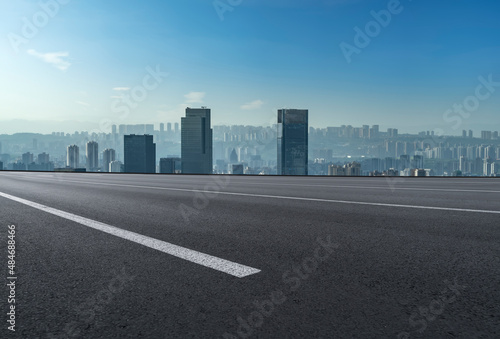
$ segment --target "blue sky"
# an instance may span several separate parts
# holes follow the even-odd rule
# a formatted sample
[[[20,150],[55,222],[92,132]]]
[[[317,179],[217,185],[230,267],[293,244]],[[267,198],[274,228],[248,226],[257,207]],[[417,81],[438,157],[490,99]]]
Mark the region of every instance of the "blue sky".
[[[268,125],[275,122],[277,108],[309,108],[311,127],[372,124],[414,132],[425,129],[440,129],[447,134],[457,134],[463,129],[499,129],[500,86],[495,85],[486,99],[468,101],[473,109],[464,113],[446,111],[470,98],[481,83],[478,78],[500,82],[500,5],[499,1],[445,0],[400,0],[324,0],[208,1],[196,0],[146,1],[47,0],[39,1],[16,0],[0,2],[0,65],[0,133],[5,133],[1,121],[16,118],[30,120],[70,120],[87,121],[106,126],[110,124],[179,122],[185,107],[207,106],[212,108],[213,124]],[[366,24],[372,28],[369,45],[360,48],[355,44],[356,26],[366,35]],[[391,13],[388,8],[393,9],[390,20],[383,16],[385,24],[369,24],[376,21],[371,13]],[[357,49],[348,62],[340,47],[342,42]],[[167,74],[158,84],[148,75],[153,68]],[[26,22],[35,27],[36,32],[26,30]],[[134,88],[136,100],[126,101],[123,96],[131,98]],[[50,5],[44,13],[40,3]],[[151,88],[144,91],[144,80]]]

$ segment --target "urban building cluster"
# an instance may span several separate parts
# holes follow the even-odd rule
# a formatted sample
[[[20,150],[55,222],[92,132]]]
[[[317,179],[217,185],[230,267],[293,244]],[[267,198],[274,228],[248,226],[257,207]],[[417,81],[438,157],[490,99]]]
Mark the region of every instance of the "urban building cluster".
[[[473,130],[463,131],[461,136],[442,136],[430,131],[424,131],[417,134],[401,134],[398,129],[392,127],[382,132],[379,125],[355,127],[348,125],[320,128],[309,127],[308,109],[280,109],[277,113],[277,123],[272,126],[211,126],[211,108],[186,108],[186,113],[179,123],[160,123],[156,130],[154,124],[122,125],[113,125],[110,132],[76,132],[72,133],[54,132],[50,135],[19,133],[11,135],[0,135],[0,170],[104,172],[148,173],[297,175],[367,176],[500,176],[500,139],[497,131],[481,131],[480,137],[474,137]]]

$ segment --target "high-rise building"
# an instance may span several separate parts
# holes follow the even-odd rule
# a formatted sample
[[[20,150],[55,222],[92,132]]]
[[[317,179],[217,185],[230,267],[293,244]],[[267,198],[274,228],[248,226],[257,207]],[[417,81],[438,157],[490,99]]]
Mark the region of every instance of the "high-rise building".
[[[411,172],[411,176],[414,177],[424,177],[426,176],[426,172],[425,169],[412,169]]]
[[[170,133],[172,132],[172,124],[171,123],[167,123],[167,133],[171,134]]]
[[[75,145],[71,145],[67,147],[67,166],[75,169],[79,167],[79,147]]]
[[[176,135],[179,131],[179,123],[174,123],[174,131]]]
[[[156,161],[156,145],[153,141],[153,135],[132,135],[124,135],[124,171],[127,173],[155,173]]]
[[[159,133],[160,131],[160,137],[162,140],[163,141],[164,134],[165,130],[165,125],[164,123],[160,123],[160,128]]]
[[[49,154],[45,153],[38,154],[38,164],[47,164],[51,161],[49,159]]]
[[[159,172],[165,174],[172,174],[176,173],[176,170],[180,170],[181,164],[181,158],[161,158],[160,161],[160,165]]]
[[[487,140],[491,140],[493,135],[492,131],[481,131],[481,138]]]
[[[343,167],[345,167],[345,175],[348,176],[361,176],[361,164],[357,162],[354,162],[352,163],[347,164]]]
[[[211,174],[213,171],[213,156],[211,120],[211,110],[207,108],[203,107],[201,108],[186,108],[186,117],[181,118],[181,150],[182,174]]]
[[[345,176],[345,170],[343,166],[340,166],[332,164],[328,166],[328,175],[331,176]]]
[[[397,138],[398,136],[398,129],[394,128],[388,128],[387,133],[388,136],[392,138]]]
[[[278,111],[277,162],[278,168],[277,175],[308,175],[308,110],[304,109],[280,109]]]
[[[44,152],[43,153],[37,155],[37,164],[33,163],[29,165],[28,166],[28,170],[45,171],[53,171],[54,169],[54,163],[50,161],[50,155]]]
[[[379,125],[374,125],[370,128],[369,132],[370,130],[370,139],[378,138],[379,134],[379,127],[380,129]]]
[[[116,160],[116,153],[114,149],[106,149],[103,152],[102,172],[108,172],[110,171],[109,164],[114,161]]]
[[[400,156],[399,166],[399,170],[402,170],[410,168],[411,165],[410,156],[406,154]]]
[[[22,162],[26,167],[30,164],[33,163],[34,155],[32,153],[28,152],[23,154],[22,155]]]
[[[499,173],[499,164],[494,162],[492,163],[491,164],[490,175],[495,176]]]
[[[484,159],[483,168],[483,176],[489,176],[493,173],[491,173],[492,166],[491,166],[493,162],[489,159]]]
[[[424,157],[421,155],[415,155],[413,158],[413,159],[412,167],[415,169],[423,169],[424,167]]]
[[[238,156],[235,149],[233,148],[229,156],[229,161],[232,165],[232,163],[237,163],[238,161]]]
[[[4,170],[3,169],[3,163],[4,162],[0,161],[0,171]]]
[[[459,163],[459,170],[463,172],[466,172],[467,170],[467,158],[463,156],[460,156]]]
[[[98,152],[98,143],[94,141],[88,141],[86,145],[86,168],[88,172],[90,172],[97,171],[98,167],[98,159],[99,161]]]

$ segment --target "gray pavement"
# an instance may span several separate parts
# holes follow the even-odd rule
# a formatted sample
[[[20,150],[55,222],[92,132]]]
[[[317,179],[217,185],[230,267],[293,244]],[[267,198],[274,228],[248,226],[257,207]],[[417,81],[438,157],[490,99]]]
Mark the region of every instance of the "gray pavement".
[[[0,337],[41,338],[407,338],[500,338],[500,180],[483,178],[383,178],[211,176],[0,172],[0,247],[7,276],[7,225],[16,225],[16,332],[7,330],[8,286],[2,288],[3,324]],[[102,231],[99,227],[117,228],[117,234],[136,235],[252,268],[257,272],[240,278],[182,257],[166,253],[141,243]]]

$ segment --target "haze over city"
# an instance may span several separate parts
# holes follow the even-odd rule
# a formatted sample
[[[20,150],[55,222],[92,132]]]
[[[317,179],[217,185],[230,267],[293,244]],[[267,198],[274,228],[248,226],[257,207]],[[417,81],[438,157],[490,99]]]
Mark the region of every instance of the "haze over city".
[[[347,125],[378,124],[383,128],[396,127],[402,132],[417,133],[422,130],[438,130],[447,135],[460,135],[461,130],[499,130],[500,79],[498,35],[500,27],[497,14],[500,4],[495,1],[278,1],[242,1],[230,6],[226,1],[149,1],[145,4],[132,1],[71,1],[51,2],[26,1],[4,2],[0,5],[1,54],[2,72],[0,79],[0,134],[23,132],[48,133],[57,130],[68,132],[104,128],[109,133],[111,124],[179,122],[186,106],[208,106],[212,108],[212,124],[270,126],[276,122],[276,110],[285,107],[307,108],[311,112],[309,125],[314,127]],[[156,76],[147,80],[149,90],[138,89],[152,71]],[[455,104],[466,106],[465,111],[454,108]]]

